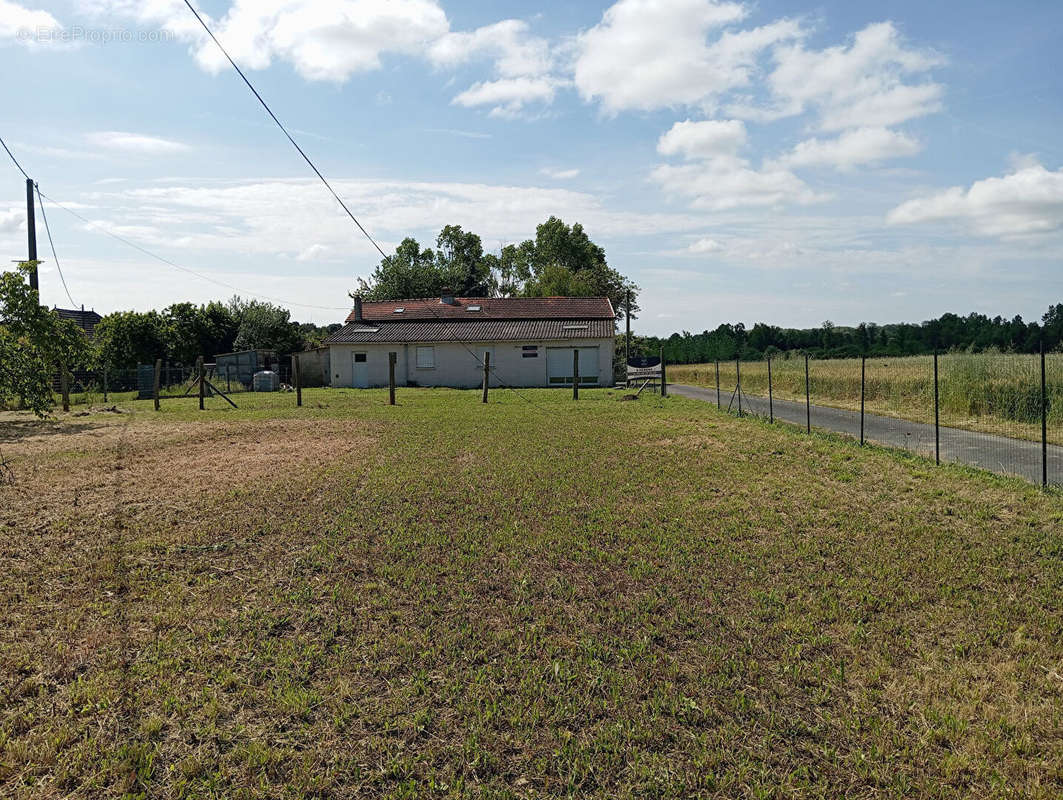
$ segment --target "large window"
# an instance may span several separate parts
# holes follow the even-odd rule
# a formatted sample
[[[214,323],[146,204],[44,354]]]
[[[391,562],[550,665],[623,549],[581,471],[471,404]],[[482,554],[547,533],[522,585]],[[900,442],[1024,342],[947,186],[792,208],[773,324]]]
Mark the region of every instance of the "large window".
[[[435,367],[435,350],[433,346],[428,346],[420,347],[416,347],[416,367],[419,369],[430,369]]]

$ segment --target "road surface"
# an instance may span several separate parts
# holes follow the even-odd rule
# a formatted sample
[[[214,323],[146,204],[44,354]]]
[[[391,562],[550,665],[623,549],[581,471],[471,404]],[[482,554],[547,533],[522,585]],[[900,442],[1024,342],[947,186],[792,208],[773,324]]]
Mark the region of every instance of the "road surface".
[[[946,427],[940,427],[940,460],[964,464],[1006,475],[1021,476],[1039,485],[1042,479],[1042,443]],[[880,444],[920,453],[933,458],[935,445],[934,425],[865,413],[864,424],[865,439]],[[810,408],[812,427],[860,438],[860,412],[814,405]],[[806,423],[806,407],[804,403],[775,399],[773,404],[775,419],[805,427]],[[1050,484],[1063,485],[1063,447],[1049,444],[1047,455],[1048,480]],[[717,404],[716,389],[669,383],[668,392]],[[770,414],[768,398],[742,394],[743,411],[766,417]],[[724,409],[731,399],[730,393],[721,395]]]

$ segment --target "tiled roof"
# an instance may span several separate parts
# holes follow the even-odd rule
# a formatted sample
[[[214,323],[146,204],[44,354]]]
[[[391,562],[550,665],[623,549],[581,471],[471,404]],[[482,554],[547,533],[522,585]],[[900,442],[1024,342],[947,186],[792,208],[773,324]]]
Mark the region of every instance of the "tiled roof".
[[[609,300],[603,297],[547,297],[543,298],[455,298],[454,305],[442,303],[439,298],[410,299],[384,302],[362,302],[363,319],[368,321],[461,319],[467,320],[471,318],[501,320],[550,319],[615,319],[614,311]],[[354,322],[353,310],[345,321]],[[469,311],[469,306],[479,306],[479,311]],[[400,313],[395,313],[397,308],[405,309]]]
[[[100,315],[94,311],[86,311],[79,309],[63,309],[56,307],[53,310],[59,317],[73,321],[79,327],[91,338],[94,334],[95,326],[103,319]]]
[[[325,340],[325,344],[443,342],[453,341],[472,342],[559,340],[589,338],[612,338],[615,334],[614,319],[604,319],[466,320],[444,323],[439,322],[393,321],[374,323],[348,324]]]

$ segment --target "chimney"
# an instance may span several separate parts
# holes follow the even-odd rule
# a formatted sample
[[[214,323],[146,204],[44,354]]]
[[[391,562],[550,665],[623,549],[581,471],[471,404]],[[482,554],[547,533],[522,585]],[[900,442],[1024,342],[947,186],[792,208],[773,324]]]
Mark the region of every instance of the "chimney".
[[[454,305],[455,301],[454,291],[449,288],[443,288],[441,291],[441,304]]]
[[[364,322],[362,306],[362,297],[359,295],[353,297],[353,321],[356,323],[360,323]]]

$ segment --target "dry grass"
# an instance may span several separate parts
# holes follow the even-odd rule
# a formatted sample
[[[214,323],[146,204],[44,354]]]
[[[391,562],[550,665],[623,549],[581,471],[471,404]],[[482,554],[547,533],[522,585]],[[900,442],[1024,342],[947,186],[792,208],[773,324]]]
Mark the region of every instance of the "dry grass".
[[[308,392],[308,408],[253,408],[196,412],[191,404],[169,404],[163,414],[95,415],[37,427],[0,421],[0,444],[18,481],[0,490],[3,583],[0,588],[0,795],[7,797],[803,797],[1058,797],[1063,791],[1063,540],[1063,501],[1015,482],[820,437],[802,437],[678,398],[621,403],[606,391],[587,391],[575,405],[561,392],[534,392],[535,408],[502,391],[484,408],[476,393],[406,390],[397,409],[384,406],[382,393]]]

